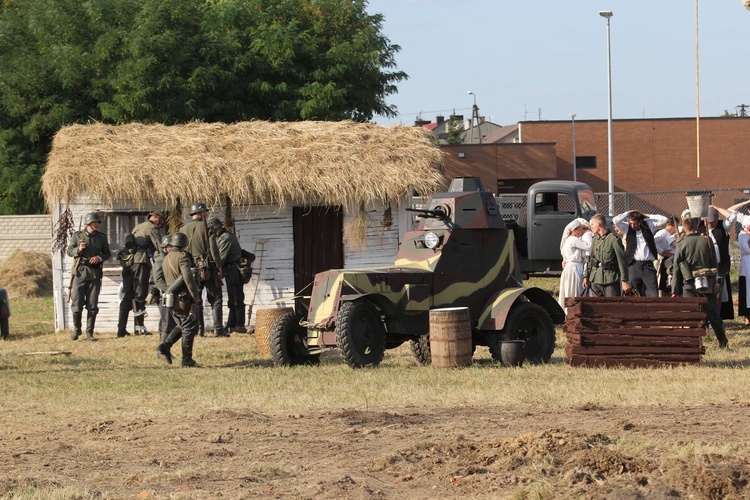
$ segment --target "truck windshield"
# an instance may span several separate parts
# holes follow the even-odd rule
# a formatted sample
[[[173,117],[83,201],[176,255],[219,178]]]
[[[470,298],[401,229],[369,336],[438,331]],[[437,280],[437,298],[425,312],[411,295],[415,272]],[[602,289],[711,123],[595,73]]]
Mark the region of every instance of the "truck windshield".
[[[578,192],[578,198],[582,213],[591,212],[595,213],[598,211],[594,194],[592,190],[588,189],[583,189]]]

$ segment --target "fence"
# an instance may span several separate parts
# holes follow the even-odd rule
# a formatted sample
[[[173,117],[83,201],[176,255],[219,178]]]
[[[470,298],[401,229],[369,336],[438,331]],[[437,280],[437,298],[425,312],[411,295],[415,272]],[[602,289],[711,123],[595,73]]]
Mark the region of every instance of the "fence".
[[[52,243],[52,220],[50,215],[23,215],[19,216],[0,216],[0,261],[5,260],[16,248],[35,252],[51,253]]]

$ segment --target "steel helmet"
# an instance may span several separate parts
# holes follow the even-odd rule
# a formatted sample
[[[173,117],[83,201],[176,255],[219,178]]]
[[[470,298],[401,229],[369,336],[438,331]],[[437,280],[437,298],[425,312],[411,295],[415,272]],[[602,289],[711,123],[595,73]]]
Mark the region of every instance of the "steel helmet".
[[[205,203],[201,202],[197,202],[192,205],[189,214],[191,216],[195,214],[200,213],[204,211],[208,211],[208,209]]]
[[[171,245],[171,235],[166,235],[162,237],[162,238],[160,247],[163,249],[170,245]]]
[[[85,215],[84,219],[85,225],[88,225],[93,222],[101,222],[101,218],[98,212],[90,212]]]
[[[208,228],[212,230],[215,230],[219,228],[223,227],[223,225],[219,218],[213,218],[208,221]]]
[[[170,245],[175,247],[182,248],[186,247],[188,244],[188,240],[187,236],[183,233],[178,233],[171,235]]]

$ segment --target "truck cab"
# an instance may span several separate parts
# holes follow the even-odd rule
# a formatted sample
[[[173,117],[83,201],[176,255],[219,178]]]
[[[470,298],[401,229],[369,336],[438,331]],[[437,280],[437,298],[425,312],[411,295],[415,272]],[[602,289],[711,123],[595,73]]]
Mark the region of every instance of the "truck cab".
[[[553,180],[538,182],[531,186],[527,193],[526,202],[517,219],[508,223],[508,227],[513,230],[517,244],[522,274],[559,274],[562,270],[560,250],[560,241],[564,228],[574,219],[580,217],[588,219],[597,212],[595,197],[591,188],[585,183],[571,181]]]

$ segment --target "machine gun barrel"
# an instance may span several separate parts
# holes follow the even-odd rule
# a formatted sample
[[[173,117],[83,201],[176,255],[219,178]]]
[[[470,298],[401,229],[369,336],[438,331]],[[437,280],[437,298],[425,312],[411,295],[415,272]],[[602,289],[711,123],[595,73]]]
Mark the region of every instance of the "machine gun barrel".
[[[445,211],[438,207],[434,210],[424,209],[410,208],[406,208],[405,211],[417,212],[418,217],[425,218],[434,218],[440,221],[447,219],[447,215]]]

